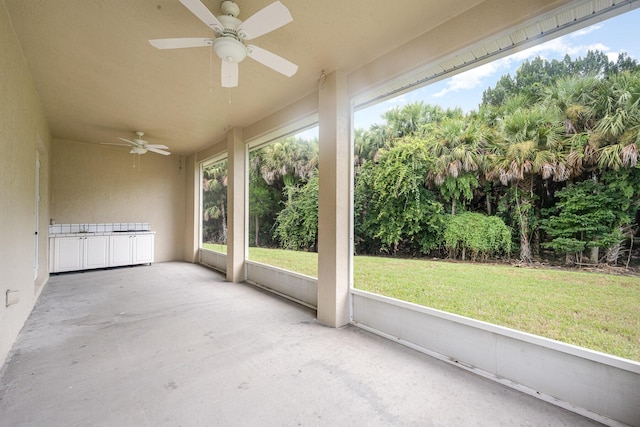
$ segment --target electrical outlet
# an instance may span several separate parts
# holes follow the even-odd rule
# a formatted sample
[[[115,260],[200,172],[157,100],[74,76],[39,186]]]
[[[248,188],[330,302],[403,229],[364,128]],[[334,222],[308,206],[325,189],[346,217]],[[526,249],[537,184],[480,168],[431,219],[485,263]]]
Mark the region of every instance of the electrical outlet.
[[[20,303],[19,302],[19,291],[17,290],[6,290],[6,298],[5,303],[6,307]]]

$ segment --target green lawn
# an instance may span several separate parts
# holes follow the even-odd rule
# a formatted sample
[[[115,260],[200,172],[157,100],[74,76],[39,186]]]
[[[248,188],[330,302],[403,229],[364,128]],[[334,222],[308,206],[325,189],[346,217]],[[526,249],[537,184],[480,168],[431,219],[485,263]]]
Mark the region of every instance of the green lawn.
[[[354,282],[356,288],[462,315],[630,359],[640,361],[640,277],[620,276],[586,272],[454,262],[356,256],[354,260]],[[249,248],[249,259],[317,277],[317,254],[273,249]],[[226,248],[219,245],[204,245],[212,249],[225,252]]]

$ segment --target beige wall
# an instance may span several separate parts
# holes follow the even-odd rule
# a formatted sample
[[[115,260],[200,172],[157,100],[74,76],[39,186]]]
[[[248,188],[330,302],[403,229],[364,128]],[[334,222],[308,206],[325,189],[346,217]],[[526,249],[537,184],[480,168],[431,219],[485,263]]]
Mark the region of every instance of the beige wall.
[[[103,223],[126,222],[149,222],[156,233],[155,242],[155,262],[178,260],[184,259],[185,185],[186,174],[184,158],[176,155],[165,156],[149,153],[140,156],[129,154],[128,148],[59,140],[53,140],[51,181],[52,189],[51,214],[56,223]]]
[[[32,308],[39,292],[48,278],[47,267],[47,219],[49,215],[49,132],[38,97],[4,5],[4,1],[0,1],[0,241],[0,332],[0,366]],[[36,180],[36,151],[38,152],[41,165],[39,180],[40,187],[39,220],[39,276],[34,280],[36,204],[35,190]],[[19,303],[5,307],[6,290],[18,291]]]

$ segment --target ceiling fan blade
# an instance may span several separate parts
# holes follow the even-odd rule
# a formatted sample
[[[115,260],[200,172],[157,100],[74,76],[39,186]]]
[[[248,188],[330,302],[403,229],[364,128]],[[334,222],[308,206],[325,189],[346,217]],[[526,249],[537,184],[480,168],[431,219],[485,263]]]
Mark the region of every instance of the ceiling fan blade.
[[[274,70],[288,77],[292,76],[298,71],[298,66],[283,58],[271,52],[253,45],[247,45],[247,55],[253,59]]]
[[[148,151],[164,155],[170,155],[171,153],[160,149],[147,146],[146,148]]]
[[[128,143],[135,146],[138,146],[139,144],[135,142],[124,138],[119,137],[117,138]]]
[[[280,1],[277,1],[259,11],[240,24],[237,29],[238,33],[246,40],[250,40],[272,31],[292,21],[293,19],[289,11]]]
[[[214,30],[217,34],[221,34],[224,29],[224,26],[220,22],[200,0],[178,0],[197,17],[209,27]]]
[[[170,38],[168,39],[157,39],[149,40],[149,43],[153,46],[158,49],[171,49],[182,48],[203,47],[207,47],[213,45],[213,39],[207,38]]]
[[[161,144],[147,144],[146,147],[148,149],[154,148],[155,149],[166,149],[170,148],[166,146]]]
[[[104,142],[99,143],[102,145],[125,146],[128,147],[130,146],[130,144],[118,143]]]
[[[221,69],[221,83],[222,87],[234,87],[238,86],[238,63],[225,61],[223,59]]]

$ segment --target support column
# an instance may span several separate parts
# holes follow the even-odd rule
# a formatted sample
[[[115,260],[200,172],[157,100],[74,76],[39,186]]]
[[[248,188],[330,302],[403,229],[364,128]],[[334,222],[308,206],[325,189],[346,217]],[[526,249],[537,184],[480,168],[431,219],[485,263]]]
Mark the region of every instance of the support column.
[[[197,162],[195,155],[191,155],[186,158],[181,158],[180,162],[183,166],[180,173],[186,175],[185,182],[185,194],[186,210],[184,234],[184,260],[191,263],[196,263],[200,260],[198,258],[199,246],[201,237],[199,234],[201,183],[200,169]]]
[[[228,166],[227,184],[227,264],[226,279],[231,282],[240,282],[245,280],[245,274],[244,265],[246,249],[245,226],[245,209],[246,167],[247,161],[242,129],[234,129],[228,131],[227,138]]]
[[[318,320],[328,326],[340,327],[349,323],[350,318],[349,305],[350,222],[351,150],[350,129],[351,115],[349,99],[347,93],[347,75],[340,70],[327,75],[319,91],[319,194],[318,231]]]

